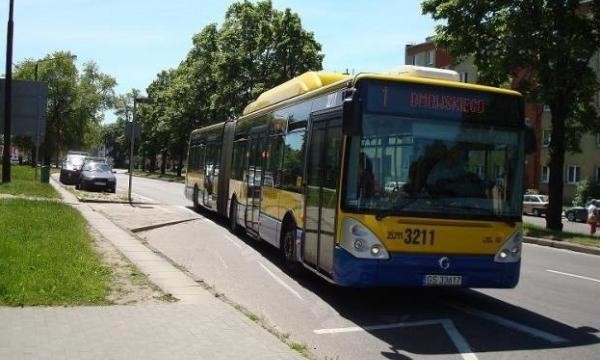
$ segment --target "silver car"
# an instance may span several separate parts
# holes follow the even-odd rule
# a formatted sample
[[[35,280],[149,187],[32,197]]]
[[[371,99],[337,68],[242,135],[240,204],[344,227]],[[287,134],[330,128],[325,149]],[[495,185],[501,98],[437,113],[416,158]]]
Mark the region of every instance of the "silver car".
[[[546,215],[549,203],[549,199],[547,195],[540,195],[535,194],[531,195],[523,195],[523,214],[532,214],[539,217],[539,216]]]

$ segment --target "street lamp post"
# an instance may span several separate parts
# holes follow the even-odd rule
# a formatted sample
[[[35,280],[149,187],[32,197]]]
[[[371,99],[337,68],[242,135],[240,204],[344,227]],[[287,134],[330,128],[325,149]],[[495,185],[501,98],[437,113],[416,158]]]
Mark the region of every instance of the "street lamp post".
[[[133,104],[133,111],[131,124],[130,131],[130,147],[129,170],[129,176],[128,195],[128,199],[131,204],[132,200],[131,195],[132,183],[132,178],[134,158],[134,147],[135,137],[136,121],[136,117],[137,103],[149,103],[152,101],[148,98],[142,97],[135,97]]]
[[[37,179],[37,166],[39,153],[40,131],[39,116],[40,118],[39,107],[36,107],[36,126],[35,133],[36,135],[34,147],[34,157],[33,161],[34,173],[34,179]],[[45,62],[52,61],[65,58],[70,58],[74,60],[77,59],[77,55],[70,55],[66,56],[61,56],[50,58],[37,60],[35,63],[34,72],[34,79],[37,84],[38,79],[39,63]],[[37,89],[38,105],[39,103],[39,86]]]

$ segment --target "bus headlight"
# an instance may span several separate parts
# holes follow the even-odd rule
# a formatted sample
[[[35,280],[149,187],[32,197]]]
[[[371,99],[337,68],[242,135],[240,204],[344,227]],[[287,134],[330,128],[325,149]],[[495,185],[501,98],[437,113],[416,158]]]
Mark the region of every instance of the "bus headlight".
[[[345,218],[342,225],[342,238],[340,242],[340,246],[349,252],[355,257],[365,259],[389,259],[389,254],[378,238],[366,227],[355,219],[349,218]]]
[[[521,229],[517,231],[507,239],[503,245],[496,254],[494,260],[495,262],[506,263],[510,263],[517,262],[521,259],[521,255],[522,243],[523,234]]]

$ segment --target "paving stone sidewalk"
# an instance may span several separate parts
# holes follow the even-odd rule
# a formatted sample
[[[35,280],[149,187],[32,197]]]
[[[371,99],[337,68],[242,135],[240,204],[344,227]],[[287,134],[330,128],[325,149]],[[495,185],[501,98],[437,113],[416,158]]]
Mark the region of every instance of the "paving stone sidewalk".
[[[52,180],[53,184],[63,197],[63,201],[77,208],[95,229],[112,243],[166,293],[170,293],[181,301],[156,305],[101,306],[79,307],[30,307],[20,308],[0,307],[0,359],[210,359],[303,359],[303,357],[229,305],[216,298],[186,275],[146,247],[126,229],[113,223],[99,211],[92,208],[89,204],[79,203],[75,197]],[[132,222],[146,225],[151,207],[143,211],[134,211],[126,214],[139,220]],[[156,218],[163,222],[171,217],[160,208],[154,208]]]

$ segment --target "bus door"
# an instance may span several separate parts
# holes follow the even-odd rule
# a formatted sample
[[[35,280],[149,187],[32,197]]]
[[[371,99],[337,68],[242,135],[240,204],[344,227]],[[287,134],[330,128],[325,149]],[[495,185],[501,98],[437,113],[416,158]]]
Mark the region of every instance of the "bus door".
[[[254,128],[250,130],[248,142],[248,168],[244,177],[244,181],[247,195],[246,200],[246,215],[245,220],[246,228],[258,233],[259,225],[259,220],[260,204],[262,196],[261,188],[264,175],[263,171],[265,163],[265,158],[267,150],[267,126],[263,125]]]
[[[221,144],[213,142],[209,142],[206,149],[205,162],[204,190],[202,200],[204,206],[211,208],[216,208],[216,202],[218,191],[219,161]]]
[[[303,244],[303,251],[304,261],[321,271],[328,273],[332,272],[335,235],[335,223],[337,203],[337,189],[340,170],[340,159],[342,139],[341,126],[341,111],[337,110],[328,112],[311,115],[311,122],[306,166],[305,209],[305,240]]]

